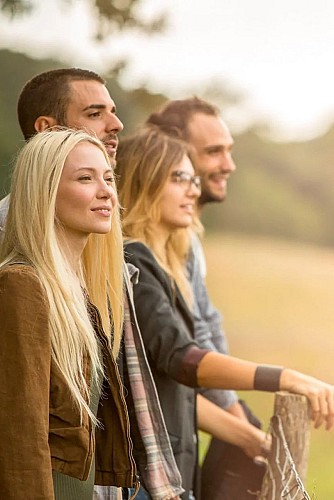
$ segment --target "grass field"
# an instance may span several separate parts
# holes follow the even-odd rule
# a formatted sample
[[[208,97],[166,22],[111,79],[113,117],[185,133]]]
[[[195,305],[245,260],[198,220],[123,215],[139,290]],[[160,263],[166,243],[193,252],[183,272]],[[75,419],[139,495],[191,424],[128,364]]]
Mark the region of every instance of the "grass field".
[[[227,236],[219,237],[206,235],[205,248],[208,266],[207,282],[212,300],[224,315],[224,325],[228,335],[230,350],[233,355],[260,362],[280,364],[306,372],[334,384],[334,250],[272,240]],[[330,432],[321,429],[312,431],[308,471],[307,488],[310,495],[318,500],[334,500],[334,430]],[[273,406],[273,395],[253,392],[245,392],[240,394],[262,420],[265,428],[270,420]],[[206,446],[206,435],[201,435],[202,449]]]

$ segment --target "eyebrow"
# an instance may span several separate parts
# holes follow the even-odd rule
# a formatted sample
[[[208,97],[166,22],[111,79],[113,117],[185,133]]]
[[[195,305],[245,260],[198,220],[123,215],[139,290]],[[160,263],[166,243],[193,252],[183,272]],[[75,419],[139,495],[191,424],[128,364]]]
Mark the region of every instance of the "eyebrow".
[[[96,170],[96,168],[90,167],[81,167],[77,169],[76,172],[85,171],[95,172]],[[112,168],[109,168],[105,170],[104,173],[109,173],[109,172],[113,174],[114,172]]]
[[[83,109],[83,111],[89,110],[92,109],[106,109],[107,107],[106,105],[102,104],[91,104]],[[112,112],[116,113],[116,105],[112,106]]]
[[[203,150],[207,152],[212,151],[230,150],[233,148],[234,144],[235,143],[229,143],[231,144],[227,144],[223,145],[224,144],[211,145],[204,147]]]

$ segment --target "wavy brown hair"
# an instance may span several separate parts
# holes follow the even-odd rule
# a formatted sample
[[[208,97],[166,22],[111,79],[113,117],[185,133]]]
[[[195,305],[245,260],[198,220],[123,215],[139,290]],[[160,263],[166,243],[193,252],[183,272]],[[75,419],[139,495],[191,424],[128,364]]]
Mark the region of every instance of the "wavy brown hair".
[[[117,155],[116,177],[120,202],[123,209],[123,232],[126,239],[140,241],[149,247],[162,267],[176,283],[188,304],[192,304],[192,296],[190,286],[185,273],[185,264],[190,248],[190,235],[188,229],[179,229],[171,231],[165,248],[167,259],[162,255],[157,239],[155,228],[160,221],[160,200],[162,191],[169,177],[171,169],[180,163],[188,151],[186,143],[165,134],[155,127],[147,127],[136,134],[121,141]]]

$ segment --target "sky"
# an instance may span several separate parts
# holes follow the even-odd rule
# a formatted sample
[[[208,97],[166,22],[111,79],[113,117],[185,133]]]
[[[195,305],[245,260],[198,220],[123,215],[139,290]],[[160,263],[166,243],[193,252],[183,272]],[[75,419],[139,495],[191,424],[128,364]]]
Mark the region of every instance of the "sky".
[[[303,140],[324,132],[334,120],[334,72],[332,66],[334,42],[334,1],[327,0],[142,0],[137,13],[147,19],[160,12],[166,12],[169,20],[165,33],[147,37],[138,32],[114,36],[101,44],[91,43],[92,16],[85,0],[75,0],[71,3],[64,0],[41,1],[33,16],[11,22],[0,16],[0,48],[7,48],[38,57],[59,57],[66,64],[89,68],[104,74],[111,63],[121,56],[129,57],[129,65],[121,81],[128,89],[145,82],[152,91],[165,93],[172,98],[183,97],[194,91],[198,94],[211,82],[219,82],[219,86],[235,89],[244,98],[242,108],[227,117],[237,129],[253,121],[267,121],[275,137],[280,140]]]

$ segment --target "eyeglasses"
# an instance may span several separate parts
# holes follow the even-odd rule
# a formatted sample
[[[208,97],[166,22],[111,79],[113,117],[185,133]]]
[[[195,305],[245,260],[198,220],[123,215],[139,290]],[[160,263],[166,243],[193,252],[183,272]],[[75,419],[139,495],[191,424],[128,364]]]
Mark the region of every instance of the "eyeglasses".
[[[192,186],[193,184],[200,192],[201,190],[201,180],[200,176],[193,176],[186,172],[182,171],[175,171],[171,173],[171,177],[174,182],[179,183],[182,187],[183,185],[186,190],[189,190]]]

